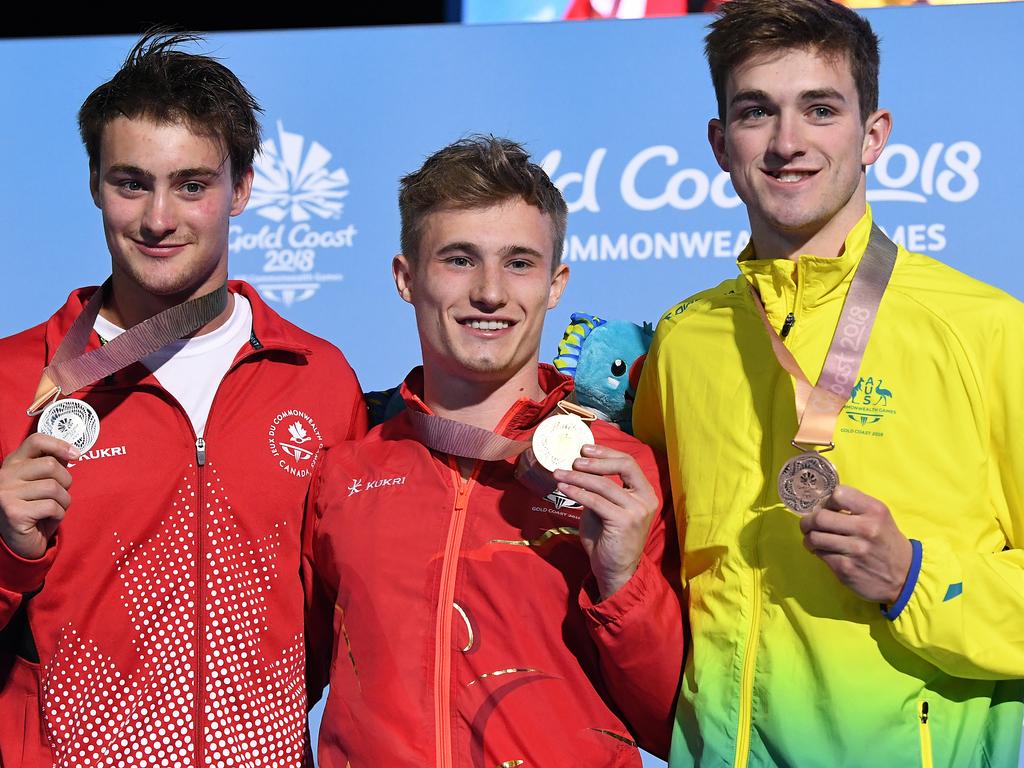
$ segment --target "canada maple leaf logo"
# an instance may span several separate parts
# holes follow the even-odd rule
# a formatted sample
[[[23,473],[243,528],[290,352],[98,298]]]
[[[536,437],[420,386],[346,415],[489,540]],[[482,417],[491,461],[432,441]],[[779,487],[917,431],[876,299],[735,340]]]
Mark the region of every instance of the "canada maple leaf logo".
[[[267,627],[267,596],[277,579],[278,551],[281,545],[280,524],[262,538],[251,540],[242,533],[213,467],[208,468],[207,508],[199,527],[194,497],[184,490],[154,536],[145,542],[123,541],[116,532],[115,566],[123,589],[121,598],[130,618],[139,661],[132,670],[121,669],[96,643],[66,625],[42,680],[42,710],[56,768],[80,768],[113,765],[153,768],[169,765],[196,768],[196,753],[203,753],[203,765],[302,766],[306,728],[303,642],[301,632],[293,635],[280,653],[267,659],[262,641]],[[196,535],[203,536],[204,568],[198,569]],[[203,617],[202,633],[196,628],[196,617]]]
[[[300,422],[296,421],[289,426],[288,430],[293,442],[301,444],[307,442],[312,439],[304,428]]]

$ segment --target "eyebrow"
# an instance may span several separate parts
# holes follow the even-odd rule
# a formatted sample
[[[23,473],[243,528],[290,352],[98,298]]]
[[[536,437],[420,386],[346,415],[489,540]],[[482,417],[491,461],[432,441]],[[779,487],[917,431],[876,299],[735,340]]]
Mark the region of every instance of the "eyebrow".
[[[445,245],[437,251],[437,255],[441,255],[458,252],[467,253],[474,256],[480,256],[481,254],[479,247],[473,243],[466,241],[456,241]],[[503,257],[522,255],[529,255],[541,260],[545,258],[544,254],[534,249],[527,246],[516,244],[512,244],[501,249],[500,254]]]
[[[220,174],[220,170],[202,166],[182,169],[172,172],[169,176],[170,180],[177,181],[189,178],[217,178]],[[157,178],[153,173],[133,165],[127,164],[114,164],[108,170],[108,174],[123,174],[145,179],[152,182]]]
[[[799,94],[800,101],[831,100],[845,103],[846,99],[844,95],[834,88],[817,88],[804,91]],[[757,89],[747,89],[735,93],[730,102],[730,106],[740,103],[753,102],[757,103],[766,102],[770,103],[775,101],[767,92]]]

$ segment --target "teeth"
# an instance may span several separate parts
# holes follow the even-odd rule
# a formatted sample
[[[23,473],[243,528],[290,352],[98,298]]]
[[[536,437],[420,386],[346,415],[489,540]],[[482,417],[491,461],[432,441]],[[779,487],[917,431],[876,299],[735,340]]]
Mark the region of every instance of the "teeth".
[[[779,173],[775,175],[778,180],[787,183],[797,182],[805,178],[805,174],[801,173],[789,172],[791,173]]]
[[[473,320],[468,323],[474,329],[489,331],[500,330],[510,327],[508,321],[494,321],[496,320],[478,321]]]

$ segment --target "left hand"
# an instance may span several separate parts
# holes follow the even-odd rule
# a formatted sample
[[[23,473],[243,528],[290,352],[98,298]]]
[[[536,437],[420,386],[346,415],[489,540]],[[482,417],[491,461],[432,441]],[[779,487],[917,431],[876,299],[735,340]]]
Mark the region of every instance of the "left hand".
[[[659,507],[658,497],[634,458],[629,454],[603,446],[585,445],[571,471],[557,470],[553,473],[561,493],[585,507],[580,524],[580,539],[590,559],[602,600],[607,599],[629,581],[638,566],[652,520]],[[612,479],[616,474],[622,479],[621,486]]]
[[[865,600],[892,605],[898,599],[906,579],[912,559],[912,547],[908,538],[901,533],[885,503],[852,487],[839,485],[829,498],[799,521],[805,547],[825,562],[841,582]]]

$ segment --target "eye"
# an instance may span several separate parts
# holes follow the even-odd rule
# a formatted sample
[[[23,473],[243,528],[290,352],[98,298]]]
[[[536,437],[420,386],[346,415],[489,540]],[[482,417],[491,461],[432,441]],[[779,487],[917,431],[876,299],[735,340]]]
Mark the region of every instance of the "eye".
[[[193,195],[199,194],[204,190],[203,184],[193,181],[183,183],[181,188],[186,194]]]
[[[812,109],[812,113],[815,118],[822,119],[827,119],[833,116],[834,112],[830,107],[824,106],[817,106]]]
[[[118,185],[123,191],[130,192],[134,192],[141,191],[143,188],[142,184],[138,181],[133,179],[127,179],[118,183]]]
[[[742,117],[746,119],[760,120],[768,116],[768,112],[766,108],[762,106],[756,106],[748,109],[744,111]]]
[[[453,266],[460,267],[466,267],[471,266],[471,262],[469,258],[465,256],[460,256],[456,255],[458,256],[453,256],[447,259],[447,263]]]
[[[627,369],[626,363],[620,359],[616,359],[611,366],[611,371],[613,375],[617,377],[624,375]]]

